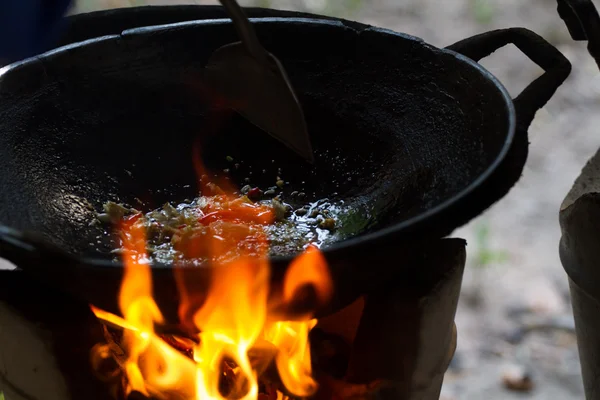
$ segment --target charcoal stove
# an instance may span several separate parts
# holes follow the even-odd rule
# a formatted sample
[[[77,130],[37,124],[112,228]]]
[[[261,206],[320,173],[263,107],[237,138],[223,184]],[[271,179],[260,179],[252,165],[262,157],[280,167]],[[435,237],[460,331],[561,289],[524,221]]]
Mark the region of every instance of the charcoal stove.
[[[534,33],[520,29],[500,30],[459,42],[446,51],[435,50],[411,37],[368,28],[360,24],[312,15],[268,10],[247,10],[251,17],[272,17],[268,23],[281,25],[286,33],[285,18],[295,18],[294,24],[320,25],[322,29],[341,31],[351,39],[373,35],[391,43],[402,41],[408,43],[411,52],[425,51],[443,55],[451,62],[471,65],[473,69],[444,90],[460,90],[459,81],[471,85],[473,79],[482,85],[460,94],[465,98],[481,100],[460,111],[465,115],[475,111],[481,118],[464,130],[471,135],[489,119],[496,127],[486,127],[487,140],[476,137],[478,148],[494,147],[490,157],[483,150],[472,157],[482,164],[466,166],[465,181],[449,178],[459,172],[434,177],[428,169],[403,182],[409,186],[427,185],[433,192],[400,199],[410,205],[409,213],[393,213],[385,231],[371,233],[370,240],[353,239],[325,254],[333,272],[338,291],[332,305],[319,313],[320,329],[347,340],[350,350],[343,380],[335,386],[349,398],[432,399],[439,397],[444,373],[450,363],[456,344],[454,320],[465,259],[465,241],[458,239],[440,239],[484,210],[507,193],[520,176],[527,154],[527,129],[537,110],[542,107],[568,75],[571,66],[561,54]],[[113,311],[122,271],[114,265],[66,254],[54,244],[24,232],[23,221],[41,223],[40,229],[60,227],[73,234],[72,221],[40,220],[38,210],[29,212],[20,222],[13,206],[0,209],[0,220],[16,222],[0,227],[0,253],[19,267],[13,271],[2,271],[1,307],[6,323],[0,322],[3,332],[15,342],[20,339],[32,348],[44,349],[42,355],[19,352],[17,357],[10,347],[0,349],[4,366],[1,385],[8,400],[27,399],[107,399],[111,397],[111,385],[99,383],[90,365],[89,352],[94,345],[103,341],[102,328],[88,308],[88,302]],[[98,46],[120,44],[115,36],[128,29],[187,21],[223,19],[222,9],[211,7],[156,7],[74,16],[69,32],[60,44],[68,46],[47,54],[48,59],[75,51],[86,44],[71,44],[84,41]],[[512,42],[545,69],[545,73],[512,102],[498,81],[473,62]],[[13,91],[31,91],[38,79],[66,68],[77,75],[78,65],[36,63],[30,60],[7,67],[2,73],[15,76],[33,66],[36,73],[31,81],[6,79],[0,91],[0,100],[12,98]],[[170,270],[157,268],[152,271],[164,287],[158,295],[162,306],[176,308],[176,299],[169,284]],[[30,173],[39,177],[40,169],[28,172],[18,169],[14,176],[0,178],[0,182],[13,184]],[[168,66],[174,60],[173,55],[150,46],[149,56],[159,56]],[[66,207],[82,208],[79,202],[68,203],[77,195],[66,195],[51,211]],[[366,114],[363,103],[339,108],[347,115]],[[63,189],[76,187],[82,181],[66,172]],[[27,184],[25,190],[14,192],[18,198],[31,191],[45,197],[51,195]],[[49,90],[72,90],[67,81],[58,79]],[[60,152],[66,143],[60,140],[42,145]],[[106,61],[105,55],[91,53],[84,57],[85,61]],[[274,260],[275,275],[286,268],[287,260]],[[0,130],[18,132],[22,125],[5,123]],[[150,28],[136,30],[141,43],[152,43],[144,37]],[[24,148],[15,144],[11,157],[22,158]],[[188,24],[169,27],[167,35],[176,34]],[[49,169],[55,162],[71,168],[57,157],[44,163]],[[498,109],[478,110],[484,102],[494,103]],[[430,134],[437,121],[428,121],[423,132]],[[424,155],[429,160],[444,159],[437,152]],[[50,130],[57,119],[46,113],[53,122],[40,124]],[[308,21],[301,18],[333,21],[331,25]],[[461,148],[452,158],[459,162],[464,154]],[[424,65],[435,65],[430,57],[423,60]],[[454,190],[461,191],[458,200],[451,197]],[[367,51],[385,53],[384,47]],[[482,92],[493,89],[492,95],[485,97]],[[426,92],[437,92],[436,84]],[[2,110],[2,115],[10,115],[8,108]],[[215,22],[200,25],[205,26],[223,24]],[[75,232],[78,241],[85,235]],[[453,116],[449,121],[460,126]],[[393,97],[394,91],[382,90]],[[331,399],[325,391],[323,399]]]
[[[444,375],[453,355],[456,345],[456,332],[454,321],[465,261],[465,241],[458,239],[442,239],[427,244],[427,250],[418,250],[405,278],[366,295],[345,309],[322,319],[317,327],[329,334],[337,336],[350,345],[347,364],[342,366],[343,373],[337,379],[346,378],[335,388],[358,399],[372,398],[418,400],[438,399]],[[3,344],[0,348],[0,387],[7,400],[111,400],[120,382],[117,376],[113,381],[100,380],[90,363],[91,350],[97,345],[105,342],[102,326],[94,316],[85,302],[29,278],[22,271],[14,270],[1,270],[0,289],[0,334]],[[319,393],[316,398],[328,399],[327,393]],[[386,382],[380,386],[376,382]]]

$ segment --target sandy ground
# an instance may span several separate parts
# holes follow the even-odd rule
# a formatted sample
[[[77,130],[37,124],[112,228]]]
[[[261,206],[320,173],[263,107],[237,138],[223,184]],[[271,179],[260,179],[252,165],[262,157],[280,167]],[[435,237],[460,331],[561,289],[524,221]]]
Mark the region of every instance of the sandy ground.
[[[593,126],[600,126],[600,113],[596,112],[600,101],[600,73],[582,44],[572,42],[565,27],[555,10],[555,0],[397,0],[330,0],[335,7],[324,9],[322,0],[271,0],[271,7],[328,12],[374,25],[412,34],[440,47],[477,33],[498,28],[521,26],[534,30],[556,45],[573,62],[573,74],[547,106],[539,112],[530,131],[530,156],[522,178],[507,197],[471,224],[456,231],[453,236],[466,238],[469,242],[469,258],[457,320],[459,343],[457,353],[444,385],[443,398],[447,400],[512,399],[583,399],[583,394],[572,322],[567,281],[559,260],[557,247],[560,236],[557,216],[560,204],[585,162],[600,146],[600,135]],[[482,62],[515,95],[539,74],[540,70],[514,48],[505,48]],[[528,394],[509,392],[501,383],[506,366],[521,367],[530,372],[536,387]],[[524,324],[522,318],[555,319],[566,328],[566,332],[548,331],[531,334],[515,342],[507,340]],[[478,265],[476,254],[482,250],[507,253],[507,259],[501,262]],[[483,250],[477,246],[478,230],[483,227],[489,229],[489,241]],[[99,8],[102,2],[81,2],[82,9]],[[247,5],[269,3],[264,0],[240,1]],[[474,306],[472,299],[476,293],[482,294],[478,306]],[[115,6],[119,1],[104,1],[104,6]],[[162,0],[148,3],[182,3]],[[212,4],[216,1],[196,1],[196,3]],[[358,4],[352,11],[347,11],[350,4]]]

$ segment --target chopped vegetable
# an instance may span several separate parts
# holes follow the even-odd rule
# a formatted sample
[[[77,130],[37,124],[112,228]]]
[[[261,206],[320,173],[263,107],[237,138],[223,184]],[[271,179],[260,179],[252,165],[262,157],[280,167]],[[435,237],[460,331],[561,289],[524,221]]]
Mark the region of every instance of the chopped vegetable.
[[[335,220],[331,218],[325,218],[324,220],[319,223],[319,228],[328,230],[332,231],[331,230],[335,229]]]
[[[258,188],[254,188],[249,190],[248,194],[247,194],[249,198],[255,200],[259,199],[262,195],[262,191]]]
[[[103,205],[104,215],[100,214],[101,218],[105,220],[109,219],[108,220],[113,223],[116,223],[122,220],[124,216],[135,213],[139,213],[139,211],[133,209],[127,208],[120,204],[110,201]]]
[[[280,221],[284,219],[287,212],[287,210],[285,206],[281,203],[279,199],[276,198],[272,200],[273,210],[274,208],[275,216],[276,220]]]
[[[264,192],[269,199],[263,197],[263,192],[259,188],[245,185],[238,196],[228,195],[215,183],[206,183],[204,195],[193,200],[178,205],[166,203],[161,207],[145,214],[135,209],[110,201],[103,205],[103,212],[97,215],[98,221],[105,224],[111,224],[116,227],[133,226],[144,227],[146,234],[146,249],[150,258],[163,263],[182,262],[190,261],[196,263],[215,256],[215,249],[218,249],[219,257],[225,259],[233,259],[243,253],[264,254],[259,252],[269,251],[273,254],[290,254],[299,252],[310,243],[320,244],[325,236],[322,232],[317,234],[316,227],[331,231],[336,227],[335,221],[322,210],[323,206],[304,205],[293,212],[292,207],[277,196],[277,185]],[[118,248],[113,251],[118,256],[123,253],[122,249]],[[283,180],[278,179],[278,186],[283,186]]]
[[[298,216],[305,216],[308,212],[309,211],[305,208],[301,208],[297,210],[296,209],[295,214]]]

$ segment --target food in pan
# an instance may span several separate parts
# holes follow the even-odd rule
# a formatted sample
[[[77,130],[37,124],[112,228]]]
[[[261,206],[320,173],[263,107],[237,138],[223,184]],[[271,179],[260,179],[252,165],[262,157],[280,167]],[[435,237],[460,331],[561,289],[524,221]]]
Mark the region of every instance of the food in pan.
[[[200,263],[209,258],[217,258],[221,261],[229,261],[242,254],[260,254],[283,255],[299,253],[310,244],[320,246],[328,240],[336,229],[335,208],[326,201],[310,203],[298,208],[294,209],[279,196],[273,197],[275,189],[269,189],[263,193],[260,189],[246,186],[236,195],[226,194],[218,185],[208,183],[209,194],[178,204],[167,203],[160,208],[144,213],[140,210],[110,201],[103,204],[103,212],[98,214],[98,220],[103,223],[117,226],[124,223],[143,228],[146,234],[146,251],[151,260],[163,263],[189,262]],[[123,250],[118,244],[114,251],[117,255]]]

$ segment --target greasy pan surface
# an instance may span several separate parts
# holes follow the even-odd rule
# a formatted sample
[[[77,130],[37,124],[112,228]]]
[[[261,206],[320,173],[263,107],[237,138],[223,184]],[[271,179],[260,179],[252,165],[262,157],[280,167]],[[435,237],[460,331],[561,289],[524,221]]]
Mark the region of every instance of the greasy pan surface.
[[[471,219],[505,194],[519,177],[527,152],[526,130],[537,108],[543,105],[569,73],[569,63],[558,53],[532,59],[545,68],[552,62],[562,68],[549,86],[545,75],[530,86],[539,92],[535,104],[525,104],[537,93],[523,93],[522,114],[518,116],[504,87],[478,64],[452,51],[436,49],[416,38],[379,29],[333,21],[295,18],[263,18],[254,21],[262,43],[283,62],[303,106],[316,155],[316,166],[306,165],[274,140],[222,106],[227,104],[203,90],[202,69],[214,49],[238,39],[228,20],[197,21],[167,26],[136,29],[63,48],[0,70],[0,222],[4,227],[3,254],[18,263],[26,252],[42,255],[48,248],[15,233],[34,232],[66,252],[46,253],[44,264],[23,262],[22,267],[62,281],[62,285],[114,300],[122,269],[106,268],[111,243],[102,235],[102,229],[90,225],[94,212],[104,201],[144,202],[145,211],[167,201],[181,201],[199,193],[192,152],[199,145],[205,165],[217,173],[228,167],[226,155],[241,162],[230,178],[240,185],[247,176],[257,185],[272,186],[278,169],[282,169],[288,192],[303,190],[310,201],[326,198],[345,204],[340,241],[325,250],[339,293],[347,291],[346,300],[367,285],[371,276],[384,277],[376,265],[397,267],[401,244],[424,237],[440,238]],[[474,53],[470,57],[480,59],[495,50],[459,43],[454,50]],[[273,259],[276,280],[290,258]],[[503,38],[490,46],[498,48],[506,44]]]

